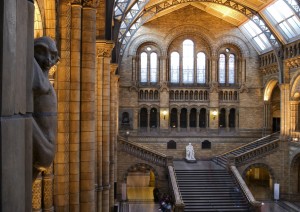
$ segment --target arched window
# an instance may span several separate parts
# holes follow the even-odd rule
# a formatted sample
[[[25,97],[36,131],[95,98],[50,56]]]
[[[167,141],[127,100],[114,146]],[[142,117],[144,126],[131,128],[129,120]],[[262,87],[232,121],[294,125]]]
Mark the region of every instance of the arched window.
[[[206,128],[206,110],[207,109],[203,108],[200,110],[199,117],[199,127],[202,128]]]
[[[143,52],[142,54],[141,52],[140,67],[140,82],[142,83],[146,83],[148,81],[147,72],[147,63],[148,65],[147,57],[147,53]]]
[[[43,25],[42,18],[39,6],[36,0],[34,2],[35,11],[34,9],[35,12],[34,17],[34,38],[42,37],[43,35]]]
[[[183,65],[183,83],[193,83],[194,79],[194,45],[193,41],[189,40],[185,40],[183,43],[183,61],[182,59]]]
[[[218,79],[220,84],[229,85],[231,85],[237,83],[237,65],[236,50],[227,48],[225,49],[223,49],[219,55],[218,72]]]
[[[186,108],[182,108],[181,110],[180,117],[180,127],[183,128],[187,128],[187,109]]]
[[[154,52],[152,52],[150,56],[150,82],[152,83],[156,83],[157,81],[157,54]]]
[[[152,128],[156,128],[157,126],[157,110],[156,108],[152,108],[150,112],[150,127]]]
[[[177,52],[172,52],[171,55],[171,69],[170,73],[171,77],[171,83],[179,83],[179,53]]]
[[[219,83],[225,83],[225,73],[226,69],[225,60],[225,54],[220,54],[219,59]]]
[[[230,54],[229,57],[229,75],[228,79],[229,78],[228,80],[229,84],[234,84],[235,82],[235,58],[234,54]]]
[[[197,55],[197,83],[204,83],[207,81],[205,80],[206,74],[206,57],[204,53],[203,52],[199,52]]]
[[[225,108],[223,108],[220,110],[219,121],[219,127],[221,128],[225,128],[226,126],[226,112]]]
[[[230,128],[234,128],[236,124],[235,123],[236,110],[233,108],[231,108],[229,112],[229,126]]]
[[[191,128],[195,128],[196,126],[196,122],[197,110],[194,108],[192,108],[190,114],[190,126]]]

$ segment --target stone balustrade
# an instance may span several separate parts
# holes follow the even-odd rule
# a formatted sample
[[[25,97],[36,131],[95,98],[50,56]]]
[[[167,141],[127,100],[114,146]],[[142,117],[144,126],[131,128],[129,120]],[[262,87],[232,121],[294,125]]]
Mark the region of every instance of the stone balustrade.
[[[129,141],[125,138],[118,137],[120,138],[118,139],[121,149],[122,150],[139,158],[143,159],[152,163],[159,166],[166,167],[167,165],[172,163],[172,157],[167,156],[164,154],[158,152],[139,144]]]
[[[169,180],[170,184],[169,185],[170,189],[174,202],[174,212],[183,212],[184,210],[184,206],[185,206],[180,193],[177,183],[176,176],[174,171],[174,167],[172,166],[168,166],[169,176]]]
[[[229,169],[230,173],[235,180],[244,195],[250,204],[252,209],[251,211],[257,212],[261,211],[261,202],[255,200],[255,199],[247,185],[240,174],[235,165],[230,165]]]
[[[169,91],[169,97],[170,101],[208,101],[209,99],[209,91],[205,89],[173,89]]]
[[[244,153],[239,154],[241,155],[236,155],[235,158],[235,162],[237,166],[239,166],[257,158],[267,154],[270,154],[270,152],[275,151],[279,146],[279,139],[278,139],[271,142],[260,146],[250,150]]]

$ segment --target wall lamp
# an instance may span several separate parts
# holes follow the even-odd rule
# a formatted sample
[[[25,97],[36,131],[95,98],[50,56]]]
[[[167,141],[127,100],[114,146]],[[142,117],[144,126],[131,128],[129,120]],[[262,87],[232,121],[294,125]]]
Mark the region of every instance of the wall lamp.
[[[213,120],[215,120],[218,113],[217,110],[215,110],[212,112],[213,118]]]
[[[163,112],[163,115],[164,121],[167,114],[167,111],[165,109]]]

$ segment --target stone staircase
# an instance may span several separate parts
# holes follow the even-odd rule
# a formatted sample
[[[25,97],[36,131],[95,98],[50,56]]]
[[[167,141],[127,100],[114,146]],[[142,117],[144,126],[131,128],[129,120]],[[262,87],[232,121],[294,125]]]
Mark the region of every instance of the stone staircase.
[[[174,165],[176,174],[177,182],[181,196],[185,205],[185,212],[218,211],[228,211],[232,212],[237,211],[251,211],[248,201],[240,190],[238,186],[229,173],[223,168],[217,165],[211,161],[196,161],[199,166],[195,165],[191,165],[188,164],[184,167],[176,165],[176,161],[174,161]],[[186,170],[186,166],[191,167]]]
[[[226,167],[229,157],[233,157],[237,166],[244,164],[258,157],[265,156],[263,155],[269,154],[274,151],[279,147],[279,132],[272,134],[259,139],[252,142],[239,147],[235,149],[228,152],[222,154],[214,158],[212,160],[223,167]]]

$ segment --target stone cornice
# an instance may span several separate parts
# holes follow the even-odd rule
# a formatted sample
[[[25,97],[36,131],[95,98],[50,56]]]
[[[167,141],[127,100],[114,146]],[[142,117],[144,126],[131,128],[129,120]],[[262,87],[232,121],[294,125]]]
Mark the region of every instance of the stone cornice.
[[[97,42],[96,40],[97,55],[98,59],[100,57],[111,57],[112,50],[114,47],[114,43],[112,41],[98,40]]]
[[[82,0],[82,4],[84,7],[88,7],[95,8],[99,6],[99,0]]]
[[[81,0],[70,0],[70,4],[81,5],[82,1],[81,3]]]

